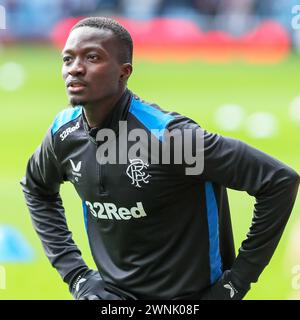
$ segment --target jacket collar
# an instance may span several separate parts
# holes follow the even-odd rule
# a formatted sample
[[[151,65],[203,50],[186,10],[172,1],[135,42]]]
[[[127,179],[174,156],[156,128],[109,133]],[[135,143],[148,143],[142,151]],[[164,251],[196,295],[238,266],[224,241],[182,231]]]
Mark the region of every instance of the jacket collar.
[[[119,121],[126,120],[133,94],[132,93],[129,89],[126,89],[125,91],[119,100],[104,121],[101,127],[97,128],[99,127],[90,128],[88,124],[83,109],[82,113],[83,125],[84,129],[89,136],[92,140],[94,143],[96,140],[96,136],[98,131],[105,128],[112,129],[118,136],[119,126]]]

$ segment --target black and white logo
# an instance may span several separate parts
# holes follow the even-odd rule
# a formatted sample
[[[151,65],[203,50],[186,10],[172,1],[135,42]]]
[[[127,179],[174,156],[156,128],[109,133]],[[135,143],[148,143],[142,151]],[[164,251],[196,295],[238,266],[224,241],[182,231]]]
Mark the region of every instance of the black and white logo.
[[[232,299],[237,292],[238,294],[238,292],[231,282],[229,280],[229,283],[224,285],[224,288],[230,290],[230,298]]]
[[[76,291],[78,292],[80,288],[80,285],[87,280],[85,278],[81,278],[76,284]]]
[[[79,161],[75,166],[75,164],[71,158],[70,161],[72,168],[72,173],[74,177],[75,175],[75,178],[74,178],[77,183],[78,181],[78,177],[81,177],[82,176],[80,172],[82,163],[82,161]]]
[[[143,171],[145,170],[150,166],[141,159],[129,159],[130,163],[128,167],[127,168],[126,173],[131,180],[132,184],[137,187],[141,188],[141,183],[149,183],[149,178],[152,176]]]

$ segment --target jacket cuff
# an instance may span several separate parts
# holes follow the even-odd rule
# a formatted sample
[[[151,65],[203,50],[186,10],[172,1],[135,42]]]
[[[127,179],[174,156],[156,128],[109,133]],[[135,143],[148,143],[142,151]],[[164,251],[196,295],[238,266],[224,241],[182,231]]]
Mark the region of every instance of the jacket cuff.
[[[241,285],[242,288],[245,288],[251,284],[257,282],[258,279],[260,275],[264,268],[260,265],[257,265],[250,262],[245,259],[239,255],[238,255],[233,264],[231,269],[231,273],[233,278],[237,285]]]
[[[88,269],[88,268],[78,251],[74,251],[67,253],[54,262],[53,265],[57,270],[62,278],[64,282],[69,283],[73,277],[73,274],[77,273],[79,270],[83,270]]]
[[[89,268],[86,266],[82,266],[73,270],[69,273],[68,273],[64,279],[64,282],[66,282],[71,290],[73,286],[73,285],[80,275],[84,274]]]

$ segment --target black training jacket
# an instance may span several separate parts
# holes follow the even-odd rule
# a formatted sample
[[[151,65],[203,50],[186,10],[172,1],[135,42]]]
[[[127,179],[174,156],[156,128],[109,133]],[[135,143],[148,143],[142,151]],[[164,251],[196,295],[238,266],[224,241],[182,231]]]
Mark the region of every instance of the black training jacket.
[[[164,140],[164,130],[191,130],[193,139],[199,126],[192,120],[173,112],[162,111],[158,106],[144,102],[127,89],[101,128],[89,128],[82,107],[68,108],[58,114],[43,141],[28,162],[26,174],[21,183],[34,226],[42,242],[46,255],[65,281],[70,274],[85,264],[67,226],[64,209],[59,192],[61,183],[68,181],[72,183],[82,201],[84,220],[92,254],[100,274],[108,285],[133,295],[139,299],[177,299],[196,294],[215,283],[224,270],[231,269],[245,283],[255,282],[272,257],[291,212],[296,197],[299,181],[299,175],[286,165],[240,141],[202,130],[204,139],[204,170],[196,175],[186,175],[186,169],[193,166],[185,162],[178,164],[151,163],[148,153],[150,147],[145,141],[140,143],[140,158],[130,158],[124,163],[119,164],[104,163],[97,151],[102,146],[115,143],[118,155],[125,156],[134,142],[124,143],[124,134],[119,133],[119,121],[126,121],[128,132],[133,129],[143,129],[149,138],[160,146]],[[226,188],[245,191],[256,199],[251,227],[236,257]],[[117,137],[111,140],[98,141],[98,129],[109,128]]]

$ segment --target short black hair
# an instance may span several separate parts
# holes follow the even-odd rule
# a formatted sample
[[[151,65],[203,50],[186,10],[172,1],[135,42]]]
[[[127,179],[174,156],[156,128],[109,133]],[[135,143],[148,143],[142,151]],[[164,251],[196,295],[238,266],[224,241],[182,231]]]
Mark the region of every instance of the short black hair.
[[[131,36],[127,30],[120,24],[115,20],[111,18],[105,17],[89,17],[79,21],[72,29],[71,31],[80,27],[89,27],[101,29],[110,30],[115,35],[121,46],[121,50],[119,58],[121,63],[132,63],[133,49],[133,42]]]

